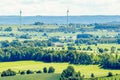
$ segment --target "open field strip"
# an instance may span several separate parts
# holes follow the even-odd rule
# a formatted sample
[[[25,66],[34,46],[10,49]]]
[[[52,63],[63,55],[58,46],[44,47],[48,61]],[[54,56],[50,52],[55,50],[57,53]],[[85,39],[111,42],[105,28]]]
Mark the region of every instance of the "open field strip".
[[[93,74],[97,77],[105,76],[109,73],[107,72],[111,72],[115,75],[116,74],[120,74],[120,70],[110,70],[102,69],[97,65],[74,65],[66,63],[46,63],[42,62],[28,61],[19,61],[17,62],[1,62],[0,65],[0,72],[2,72],[4,70],[11,69],[17,72],[20,70],[28,70],[28,69],[36,71],[37,70],[41,70],[44,68],[42,67],[47,67],[47,68],[51,66],[53,66],[55,69],[55,73],[59,73],[58,74],[62,72],[65,68],[68,68],[66,67],[72,65],[75,69],[76,71],[80,71],[83,76],[84,73],[85,77],[90,77],[91,73],[95,73]]]
[[[31,74],[27,75],[19,75],[15,76],[5,77],[0,78],[0,80],[59,80],[60,74]]]

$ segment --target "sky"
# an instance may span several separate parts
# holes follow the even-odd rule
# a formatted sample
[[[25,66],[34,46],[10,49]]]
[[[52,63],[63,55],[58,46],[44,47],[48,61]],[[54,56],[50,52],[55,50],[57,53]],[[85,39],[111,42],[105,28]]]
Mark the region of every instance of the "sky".
[[[66,15],[66,12],[68,8],[69,10],[69,15],[120,15],[120,0],[0,0],[0,15],[19,15],[20,10],[22,10],[22,15],[25,16],[32,16],[41,15],[46,16],[44,15],[58,16],[62,16]]]

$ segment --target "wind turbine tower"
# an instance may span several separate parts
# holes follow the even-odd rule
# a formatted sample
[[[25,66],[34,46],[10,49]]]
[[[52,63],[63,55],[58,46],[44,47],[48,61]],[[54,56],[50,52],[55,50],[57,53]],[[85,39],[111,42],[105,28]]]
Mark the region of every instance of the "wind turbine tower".
[[[69,25],[68,19],[69,21],[69,9],[67,9],[67,29]]]
[[[20,29],[22,26],[22,11],[20,9]]]

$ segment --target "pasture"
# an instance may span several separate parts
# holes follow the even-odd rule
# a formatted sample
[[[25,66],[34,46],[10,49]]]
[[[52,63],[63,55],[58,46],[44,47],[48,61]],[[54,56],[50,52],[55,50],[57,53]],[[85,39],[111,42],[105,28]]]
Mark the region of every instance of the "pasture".
[[[19,75],[10,77],[6,77],[0,78],[0,80],[59,80],[60,74],[31,74],[27,75]]]
[[[41,70],[44,68],[42,67],[47,67],[47,68],[51,66],[53,66],[55,69],[55,73],[58,74],[62,73],[63,70],[67,68],[67,66],[71,66],[70,65],[74,67],[76,71],[80,71],[83,76],[84,74],[86,78],[89,78],[92,72],[93,74],[94,72],[95,77],[98,77],[105,76],[109,73],[107,72],[112,72],[114,75],[119,74],[120,74],[120,70],[115,70],[103,69],[101,68],[97,65],[74,65],[66,63],[46,63],[42,62],[30,61],[18,61],[16,62],[1,62],[0,65],[0,72],[2,72],[4,70],[11,69],[17,72],[24,70],[28,70],[29,69],[34,71]]]
[[[59,80],[60,74],[31,74],[27,75],[19,75],[15,76],[7,77],[0,78],[0,80]],[[109,77],[102,77],[96,79],[98,80],[119,80],[120,76],[118,74],[117,76]],[[91,80],[89,79],[83,79],[86,80]]]

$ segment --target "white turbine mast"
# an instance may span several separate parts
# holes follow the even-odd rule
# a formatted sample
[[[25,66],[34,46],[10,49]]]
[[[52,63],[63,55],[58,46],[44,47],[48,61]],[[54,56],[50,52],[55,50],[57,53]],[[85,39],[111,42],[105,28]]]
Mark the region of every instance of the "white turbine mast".
[[[20,9],[20,29],[22,26],[22,11]]]

